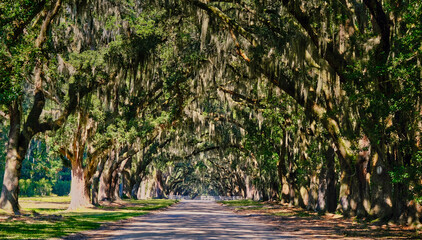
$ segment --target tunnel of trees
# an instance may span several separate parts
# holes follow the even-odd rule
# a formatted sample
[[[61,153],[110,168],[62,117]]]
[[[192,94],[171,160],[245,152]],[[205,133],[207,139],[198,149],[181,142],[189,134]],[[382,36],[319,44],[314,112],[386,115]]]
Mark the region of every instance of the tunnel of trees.
[[[71,194],[70,209],[122,198],[167,197],[171,195],[211,195],[238,196],[258,200],[274,200],[318,211],[339,212],[347,216],[378,218],[412,224],[422,220],[422,90],[421,86],[422,36],[422,3],[418,0],[312,0],[308,1],[284,0],[8,0],[0,2],[0,156],[1,190],[0,207],[19,215],[19,195]]]

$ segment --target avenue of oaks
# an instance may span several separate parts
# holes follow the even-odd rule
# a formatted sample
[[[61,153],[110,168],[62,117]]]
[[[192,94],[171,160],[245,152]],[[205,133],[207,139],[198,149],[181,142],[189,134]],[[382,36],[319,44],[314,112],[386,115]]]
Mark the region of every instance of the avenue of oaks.
[[[395,221],[407,224],[419,223],[422,216],[422,109],[421,100],[422,4],[417,0],[396,1],[362,0],[301,1],[197,0],[17,0],[0,2],[0,84],[1,158],[0,171],[4,173],[0,202],[0,208],[19,214],[19,180],[24,159],[34,159],[34,146],[47,146],[48,158],[60,159],[61,163],[71,169],[71,209],[118,198],[167,197],[171,195],[216,195],[239,196],[253,199],[278,200],[318,211],[341,212],[345,215]]]

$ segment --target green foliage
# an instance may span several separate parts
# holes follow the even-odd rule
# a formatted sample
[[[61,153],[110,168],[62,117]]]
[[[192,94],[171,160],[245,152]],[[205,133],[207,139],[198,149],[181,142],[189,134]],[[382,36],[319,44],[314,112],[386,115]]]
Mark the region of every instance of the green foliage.
[[[62,161],[54,155],[54,153],[49,151],[49,148],[44,140],[34,139],[31,143],[27,157],[23,161],[21,173],[21,178],[19,181],[20,191],[20,195],[25,196],[45,196],[53,193],[62,196],[68,194],[70,190],[70,181],[62,179],[70,178],[70,171],[63,168]]]
[[[55,181],[54,185],[52,187],[52,193],[57,195],[58,196],[65,196],[69,194],[70,192],[71,181],[67,180],[62,180],[58,179],[60,180]]]
[[[393,183],[397,184],[401,184],[403,186],[410,186],[410,191],[408,196],[409,200],[415,200],[420,203],[422,203],[422,186],[420,182],[422,178],[422,151],[419,151],[413,156],[411,165],[405,166],[407,165],[398,166],[394,167],[393,171],[390,171],[389,173]]]
[[[0,186],[2,186],[4,173],[5,165],[6,161],[7,149],[8,135],[7,137],[8,124],[1,124],[0,127]]]
[[[229,206],[259,206],[263,205],[263,203],[258,201],[248,200],[230,200],[228,201],[219,201],[219,202]]]
[[[20,0],[18,1],[2,1],[0,4],[0,105],[7,105],[13,100],[22,94],[22,86],[27,74],[33,70],[35,56],[39,54],[39,50],[33,47],[33,42],[35,38],[32,28],[26,28],[27,33],[23,34],[25,25],[31,22],[37,13],[40,12],[45,4],[44,1],[34,1]]]
[[[29,196],[27,197],[36,196],[47,196],[51,194],[52,192],[52,185],[51,181],[47,180],[44,178],[41,179],[37,181],[34,181],[30,179],[21,179],[19,180],[20,194],[23,196]]]

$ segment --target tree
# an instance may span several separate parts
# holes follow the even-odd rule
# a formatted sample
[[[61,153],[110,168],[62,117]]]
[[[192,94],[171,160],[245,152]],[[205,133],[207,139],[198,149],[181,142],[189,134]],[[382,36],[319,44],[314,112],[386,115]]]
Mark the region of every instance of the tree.
[[[124,172],[125,188],[133,197],[138,196],[140,187],[148,178],[155,183],[163,194],[180,193],[193,195],[206,193],[205,186],[213,189],[207,193],[237,195],[267,199],[278,199],[307,208],[332,211],[339,210],[345,214],[375,218],[418,221],[419,216],[415,208],[420,200],[421,152],[421,29],[418,23],[422,13],[419,1],[311,1],[283,0],[270,2],[242,0],[202,1],[196,0],[136,2],[120,0],[98,3],[94,1],[66,2],[66,8],[60,8],[61,2],[19,2],[29,9],[28,13],[8,17],[5,13],[21,13],[23,9],[8,2],[0,5],[2,20],[1,75],[5,81],[0,97],[12,105],[9,110],[1,109],[2,117],[10,122],[9,155],[6,166],[5,185],[12,186],[12,194],[2,198],[4,203],[12,200],[17,213],[17,187],[15,179],[19,179],[20,164],[31,140],[37,133],[64,128],[56,134],[61,152],[73,165],[76,180],[83,175],[85,198],[82,205],[88,203],[89,188],[93,182],[92,202],[96,204],[103,198],[110,200],[118,198],[116,192],[120,174]],[[61,115],[54,114],[51,106],[61,109]],[[26,73],[32,81],[23,81]]]
[[[270,7],[265,7],[258,2],[250,3],[241,1],[227,2],[214,1],[207,3],[192,0],[188,2],[205,11],[229,31],[225,34],[231,36],[236,53],[250,67],[251,71],[264,75],[268,80],[294,98],[296,102],[305,108],[305,113],[322,124],[335,144],[342,169],[342,187],[340,194],[343,211],[347,214],[369,215],[388,218],[392,216],[393,204],[399,204],[400,201],[392,203],[391,179],[388,173],[391,169],[391,164],[403,163],[403,157],[411,152],[396,155],[392,152],[405,150],[394,147],[392,134],[396,136],[408,136],[408,131],[388,128],[393,120],[399,126],[415,126],[399,111],[390,111],[388,106],[394,106],[390,100],[401,95],[402,84],[408,81],[392,77],[385,68],[395,57],[390,40],[400,38],[402,34],[391,30],[391,26],[395,26],[387,12],[398,14],[402,11],[417,16],[418,12],[403,5],[383,4],[378,1],[363,1],[363,3],[350,3],[350,9],[334,2],[325,5],[321,2],[283,1],[274,2]],[[371,152],[369,161],[361,158],[364,149],[359,150],[359,139],[363,139],[369,137]],[[370,175],[371,187],[364,178],[353,177],[355,172],[360,176]],[[409,137],[396,139],[403,143],[416,137]],[[375,163],[374,167],[367,172],[369,162]],[[413,108],[412,116],[418,112],[417,108]],[[371,205],[364,205],[364,197]],[[411,106],[418,106],[415,101]]]
[[[0,200],[0,207],[7,210],[12,211],[16,214],[19,214],[18,196],[19,192],[19,186],[18,186],[22,162],[26,154],[30,141],[35,134],[54,128],[60,125],[70,109],[61,117],[54,122],[40,122],[40,116],[45,104],[45,97],[42,89],[43,77],[44,79],[42,68],[43,68],[42,59],[36,57],[32,55],[32,58],[26,59],[31,62],[35,62],[34,66],[34,79],[35,87],[34,96],[34,101],[28,116],[28,121],[21,125],[23,115],[22,102],[22,96],[10,96],[9,91],[15,87],[12,86],[19,86],[21,77],[19,73],[19,62],[14,66],[10,66],[6,65],[7,70],[2,69],[2,73],[17,77],[17,79],[13,80],[6,76],[6,88],[5,92],[2,96],[10,97],[9,114],[10,127],[4,178]],[[51,6],[47,6],[46,13],[43,19],[37,36],[32,51],[39,51],[43,46],[47,39],[47,32],[51,25],[61,6],[61,1],[59,0],[54,2]],[[37,2],[31,6],[33,9],[29,15],[12,30],[6,38],[8,40],[12,38],[19,38],[22,34],[23,30],[41,10],[44,6],[44,2]],[[18,52],[10,58],[18,57],[22,53]],[[3,46],[2,51],[6,51],[7,45]],[[21,10],[19,7],[14,10]],[[14,21],[10,19],[6,21]]]

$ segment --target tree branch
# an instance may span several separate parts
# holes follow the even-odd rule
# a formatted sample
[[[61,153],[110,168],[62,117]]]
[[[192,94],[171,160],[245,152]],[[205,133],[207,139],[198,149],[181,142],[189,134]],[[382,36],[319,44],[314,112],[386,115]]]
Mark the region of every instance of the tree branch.
[[[41,114],[45,105],[45,98],[44,93],[42,90],[42,66],[41,59],[37,59],[37,62],[34,70],[35,74],[35,89],[34,102],[24,126],[22,134],[28,139],[30,139],[36,134],[41,131],[39,120]],[[35,48],[40,48],[46,40],[47,31],[50,26],[52,21],[57,14],[60,8],[61,4],[61,0],[57,0],[53,10],[49,12],[44,20],[40,31],[37,39],[35,43]]]
[[[23,21],[16,21],[12,24],[15,28],[13,31],[13,36],[7,36],[7,40],[12,40],[9,42],[13,45],[17,43],[17,39],[23,34],[24,30],[31,22],[34,18],[36,16],[44,9],[46,2],[47,1],[43,0],[38,3],[36,3],[34,8],[32,9],[28,9],[28,12],[32,13],[28,16],[28,18]]]
[[[295,2],[294,0],[283,0],[282,2],[288,11],[299,23],[304,29],[307,33],[311,39],[312,43],[320,50],[321,57],[325,59],[333,70],[335,71],[340,78],[340,81],[343,82],[346,80],[344,75],[346,70],[347,63],[343,56],[339,52],[332,42],[328,42],[322,37],[317,34],[315,30],[311,25],[311,21],[310,16],[305,13]],[[321,48],[320,44],[321,42],[323,46],[327,46],[325,48]]]
[[[226,27],[241,35],[242,36],[252,44],[252,46],[257,46],[257,41],[255,37],[249,32],[247,31],[242,27],[235,21],[229,17],[223,12],[219,9],[217,7],[206,4],[197,0],[185,0],[198,7],[199,8],[204,10],[209,14],[220,19],[225,27]]]
[[[59,149],[59,153],[63,156],[65,157],[70,161],[72,161],[73,157],[73,153],[68,150],[67,148],[62,147]]]
[[[47,32],[51,25],[51,23],[54,18],[57,14],[61,6],[61,0],[57,0],[52,10],[48,12],[41,26],[41,28],[36,40],[35,43],[34,47],[37,49],[41,49],[42,45],[46,42],[47,38]],[[42,60],[38,57],[34,70],[35,74],[34,73],[35,88],[36,94],[38,91],[42,91],[42,82],[44,73],[43,72]]]
[[[1,117],[8,120],[9,119],[9,115],[2,111],[0,111],[0,117]]]
[[[72,84],[69,86],[68,95],[70,99],[65,108],[61,116],[54,121],[49,121],[40,123],[35,129],[37,129],[37,132],[43,132],[51,130],[56,130],[60,128],[65,122],[68,117],[73,114],[82,98],[91,92],[99,86],[104,84],[106,82],[97,82],[97,81],[89,85],[83,86],[79,86],[76,84]],[[114,78],[112,77],[116,75],[113,73],[110,78]]]
[[[102,157],[108,153],[113,145],[112,144],[112,140],[110,140],[103,144],[92,153],[91,153],[89,157],[89,162],[87,166],[85,167],[84,171],[85,179],[86,181],[91,179],[97,169],[97,167]]]
[[[247,103],[260,108],[264,109],[266,108],[261,102],[263,101],[259,99],[253,99],[245,96],[236,92],[225,88],[221,86],[219,86],[218,89],[225,93],[232,95],[235,101],[240,99],[246,101]]]
[[[381,37],[380,46],[385,55],[389,55],[388,54],[390,50],[390,28],[391,22],[388,17],[383,10],[381,2],[380,2],[376,0],[363,0],[364,4],[366,5],[369,10],[369,11],[374,18],[376,22],[379,27]]]

